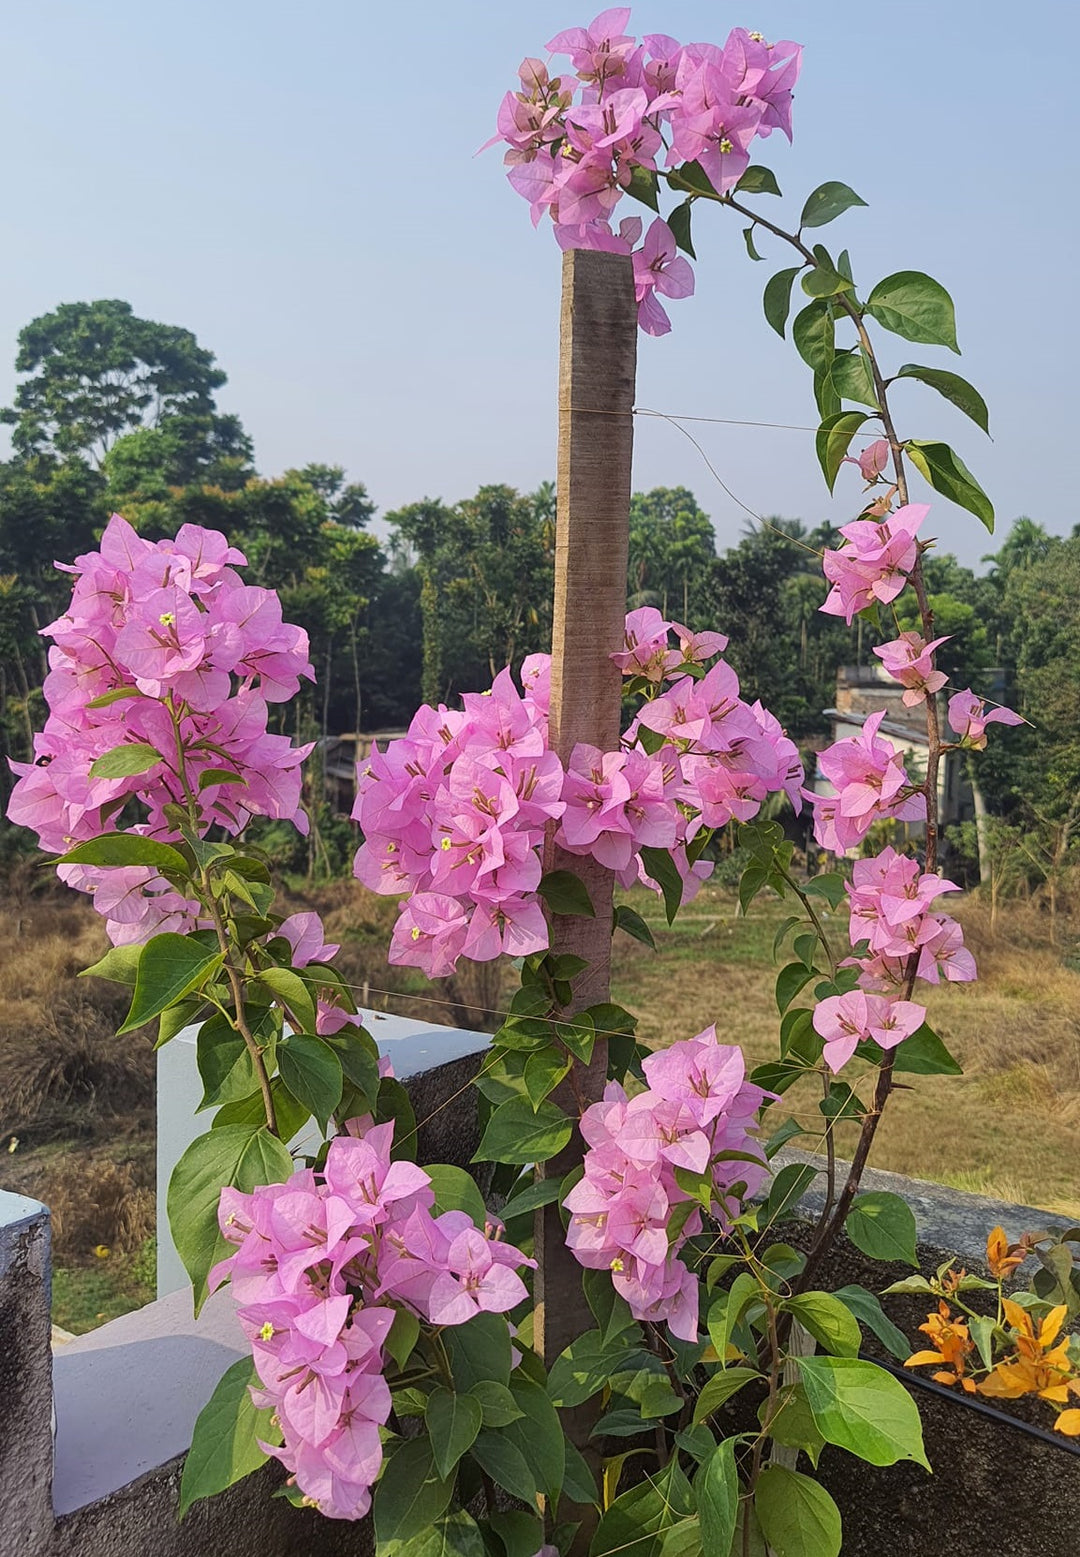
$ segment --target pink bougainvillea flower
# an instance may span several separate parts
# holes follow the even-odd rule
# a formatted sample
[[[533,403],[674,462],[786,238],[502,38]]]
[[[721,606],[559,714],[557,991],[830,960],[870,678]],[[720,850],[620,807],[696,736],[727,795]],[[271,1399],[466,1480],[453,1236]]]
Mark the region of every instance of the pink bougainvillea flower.
[[[901,633],[898,639],[874,648],[873,653],[880,658],[886,671],[906,688],[902,700],[906,706],[913,707],[946,685],[947,676],[935,667],[933,656],[938,647],[951,640],[948,635],[926,642],[917,631]]]
[[[886,438],[876,440],[865,447],[856,457],[846,456],[842,462],[857,465],[864,479],[868,485],[876,484],[890,458],[890,445]]]
[[[950,697],[948,705],[949,723],[964,745],[976,750],[985,749],[987,742],[986,727],[994,722],[1014,726],[1025,723],[1023,717],[1003,706],[995,706],[987,713],[984,700],[980,699],[968,688]]]

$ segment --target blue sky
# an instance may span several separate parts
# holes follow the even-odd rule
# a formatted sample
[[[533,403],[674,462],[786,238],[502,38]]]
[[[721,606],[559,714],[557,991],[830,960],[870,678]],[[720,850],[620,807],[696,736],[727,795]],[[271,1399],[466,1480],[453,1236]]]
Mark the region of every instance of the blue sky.
[[[122,296],[142,315],[192,328],[230,375],[220,403],[243,417],[264,472],[314,460],[342,463],[384,509],[430,494],[453,500],[492,480],[529,488],[554,472],[559,255],[549,230],[532,231],[526,206],[505,184],[498,148],[474,158],[518,63],[561,27],[591,19],[592,5],[491,0],[311,1],[199,0],[40,0],[3,7],[0,37],[7,66],[0,116],[5,159],[0,307],[0,403],[11,398],[16,333],[24,322],[63,301]],[[995,500],[1000,534],[1019,512],[1066,532],[1079,520],[1064,452],[1075,442],[1077,105],[1070,78],[1080,39],[1080,7],[1070,0],[1007,6],[999,0],[905,0],[899,7],[646,0],[634,8],[631,29],[721,42],[732,24],[806,44],[792,148],[777,134],[757,148],[790,198],[762,204],[795,220],[805,193],[830,177],[851,184],[870,207],[845,214],[826,236],[848,245],[862,287],[900,268],[926,269],[954,294],[962,359],[885,336],[885,361],[950,365],[977,384],[990,404],[992,441],[924,387],[902,384],[895,397],[901,433],[950,440]],[[707,209],[696,224],[698,295],[672,307],[673,334],[641,342],[638,404],[674,413],[808,425],[814,418],[808,371],[766,325],[759,306],[764,279],[788,260],[763,243],[770,264],[751,264],[731,214]],[[816,519],[850,517],[860,489],[852,471],[832,504],[819,477],[810,432],[708,425],[694,430],[726,483],[753,510]],[[718,487],[692,446],[668,423],[638,420],[635,485],[690,485],[713,518],[721,545],[738,538],[745,516]],[[939,500],[927,529],[972,562],[991,544],[976,520]]]

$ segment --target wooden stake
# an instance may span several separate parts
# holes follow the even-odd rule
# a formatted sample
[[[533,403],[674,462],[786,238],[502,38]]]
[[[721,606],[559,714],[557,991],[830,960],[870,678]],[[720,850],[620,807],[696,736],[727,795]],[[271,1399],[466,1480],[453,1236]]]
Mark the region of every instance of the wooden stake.
[[[566,764],[579,742],[612,751],[619,742],[622,676],[608,656],[622,648],[624,633],[638,316],[630,257],[590,251],[569,251],[563,261],[559,395],[558,493],[550,742]],[[581,1268],[568,1251],[557,1205],[537,1212],[536,1342],[548,1367],[569,1343],[594,1324],[583,1296]],[[596,918],[553,916],[551,950],[584,957],[590,966],[575,980],[572,1012],[609,998],[612,914],[611,873],[588,858],[564,853],[551,845],[546,868],[571,870],[587,885]],[[578,1063],[555,1097],[569,1113],[601,1097],[606,1076],[607,1043],[599,1039],[588,1067]],[[563,1413],[570,1437],[592,1459],[587,1436],[597,1413],[586,1407]],[[570,1145],[544,1168],[545,1175],[561,1177],[581,1161],[583,1144],[576,1130]]]

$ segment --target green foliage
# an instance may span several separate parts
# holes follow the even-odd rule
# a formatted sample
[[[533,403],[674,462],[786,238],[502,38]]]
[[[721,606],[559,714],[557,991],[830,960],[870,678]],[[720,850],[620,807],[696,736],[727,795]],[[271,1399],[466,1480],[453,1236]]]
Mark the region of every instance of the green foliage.
[[[798,1369],[815,1424],[825,1441],[841,1447],[873,1465],[890,1465],[900,1460],[912,1460],[930,1469],[924,1450],[918,1410],[910,1394],[897,1379],[873,1363],[846,1356],[835,1357],[818,1356],[799,1358]]]
[[[868,204],[847,186],[839,182],[831,181],[823,184],[813,191],[805,202],[800,219],[800,227],[817,227],[827,224],[852,206],[864,206]]]
[[[867,298],[866,309],[884,328],[912,342],[944,346],[955,352],[959,351],[956,340],[954,305],[948,293],[941,285],[925,274],[913,271],[903,271],[887,277],[875,285]]]
[[[264,1464],[268,1457],[259,1442],[281,1443],[281,1431],[272,1423],[272,1410],[256,1408],[252,1402],[249,1386],[258,1384],[253,1362],[249,1356],[236,1361],[220,1379],[211,1397],[196,1419],[190,1448],[185,1459],[179,1495],[179,1514],[182,1519],[193,1502],[221,1492]]]
[[[801,1473],[776,1464],[769,1464],[762,1472],[755,1491],[754,1509],[766,1540],[777,1557],[838,1557],[841,1549],[841,1517],[831,1496],[813,1479]]]
[[[856,1247],[871,1258],[886,1261],[902,1261],[916,1268],[916,1224],[913,1212],[901,1197],[889,1192],[875,1191],[860,1194],[854,1200],[845,1222],[845,1231]]]
[[[258,1185],[284,1182],[291,1175],[293,1164],[287,1148],[262,1125],[234,1124],[222,1126],[196,1138],[182,1154],[171,1174],[166,1203],[173,1239],[194,1287],[196,1313],[205,1299],[207,1277],[212,1266],[228,1250],[218,1230],[217,1212],[222,1186],[233,1186],[248,1193]]]

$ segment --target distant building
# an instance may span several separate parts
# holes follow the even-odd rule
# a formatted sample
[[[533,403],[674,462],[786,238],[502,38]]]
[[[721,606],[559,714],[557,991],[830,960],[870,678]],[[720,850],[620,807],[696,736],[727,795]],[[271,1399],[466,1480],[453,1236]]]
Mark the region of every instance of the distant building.
[[[877,733],[904,754],[904,765],[910,777],[916,781],[925,775],[928,750],[924,705],[908,708],[902,702],[904,689],[878,664],[861,666],[838,667],[835,705],[823,711],[831,723],[831,742],[856,736],[870,715],[884,708],[885,712]],[[939,819],[943,828],[976,816],[971,788],[966,775],[965,753],[945,752],[939,765],[938,780]],[[923,838],[925,829],[922,823],[896,823],[903,838],[914,842]],[[833,787],[817,767],[812,785],[816,793],[833,794]],[[939,696],[938,705],[943,734],[948,735],[945,702]]]

